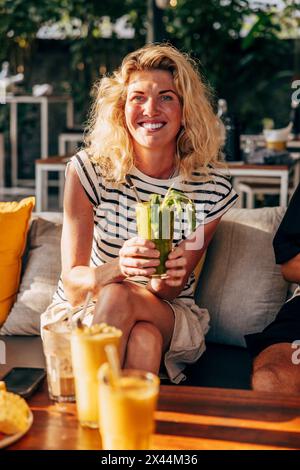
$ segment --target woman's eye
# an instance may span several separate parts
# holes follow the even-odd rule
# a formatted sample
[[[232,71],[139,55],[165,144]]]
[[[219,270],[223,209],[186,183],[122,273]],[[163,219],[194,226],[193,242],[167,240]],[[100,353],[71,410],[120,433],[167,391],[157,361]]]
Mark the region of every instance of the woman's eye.
[[[143,102],[144,98],[144,97],[140,95],[137,95],[133,97],[132,100],[133,101],[138,103]]]
[[[172,96],[168,95],[162,95],[161,97],[161,101],[171,101],[173,99]]]

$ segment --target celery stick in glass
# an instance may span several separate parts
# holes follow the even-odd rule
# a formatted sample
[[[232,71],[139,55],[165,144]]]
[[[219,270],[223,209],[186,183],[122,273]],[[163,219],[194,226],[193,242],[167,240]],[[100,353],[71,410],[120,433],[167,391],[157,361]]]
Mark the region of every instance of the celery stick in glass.
[[[156,272],[152,277],[166,277],[166,270],[165,263],[172,248],[172,244],[174,235],[174,211],[181,219],[182,205],[186,206],[189,232],[192,232],[195,228],[196,223],[195,208],[193,201],[188,198],[184,193],[170,188],[163,199],[157,194],[150,195],[149,202],[138,203],[136,207],[137,227],[138,235],[143,238],[153,241],[160,254],[160,264],[156,267]]]

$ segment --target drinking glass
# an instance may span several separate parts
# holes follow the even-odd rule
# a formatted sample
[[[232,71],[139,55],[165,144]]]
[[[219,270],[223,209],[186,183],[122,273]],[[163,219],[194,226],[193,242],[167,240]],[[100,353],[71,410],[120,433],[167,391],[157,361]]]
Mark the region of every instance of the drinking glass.
[[[149,372],[134,370],[122,370],[118,381],[112,376],[107,362],[99,369],[99,429],[101,435],[103,450],[131,450],[150,449],[151,437],[154,431],[154,414],[157,403],[159,388],[159,379],[156,375]]]
[[[43,347],[46,360],[47,377],[49,394],[50,398],[58,402],[71,402],[75,401],[74,377],[72,368],[70,340],[71,332],[70,328],[66,322],[59,322],[52,324],[46,325],[43,329],[42,335],[43,339]]]
[[[156,272],[151,276],[154,277],[162,278],[166,277],[166,269],[165,264],[172,249],[172,245],[174,233],[174,214],[173,210],[167,207],[162,209],[157,205],[152,205],[148,202],[144,202],[136,204],[136,213],[137,231],[139,236],[152,241],[160,254],[160,263],[156,268]]]
[[[103,324],[103,328],[98,325],[94,325],[91,327],[77,328],[72,330],[71,343],[72,359],[75,383],[77,411],[79,421],[82,426],[94,428],[98,428],[98,390],[97,375],[99,367],[107,361],[106,355],[104,347],[108,344],[113,344],[118,348],[122,333],[119,329]]]

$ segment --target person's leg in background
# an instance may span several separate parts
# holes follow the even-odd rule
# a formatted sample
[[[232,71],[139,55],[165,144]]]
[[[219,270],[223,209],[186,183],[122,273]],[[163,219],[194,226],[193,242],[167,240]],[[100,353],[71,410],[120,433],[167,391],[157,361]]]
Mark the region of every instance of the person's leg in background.
[[[259,391],[298,394],[300,393],[300,361],[296,360],[297,356],[295,349],[300,338],[300,296],[296,296],[291,300],[285,303],[277,315],[274,321],[261,333],[249,335],[245,337],[250,354],[254,357],[252,379],[252,389]]]
[[[257,391],[276,392],[294,394],[300,394],[300,364],[293,363],[293,356],[294,350],[291,343],[279,343],[268,347],[260,353],[254,361],[253,365],[252,384],[252,388]]]

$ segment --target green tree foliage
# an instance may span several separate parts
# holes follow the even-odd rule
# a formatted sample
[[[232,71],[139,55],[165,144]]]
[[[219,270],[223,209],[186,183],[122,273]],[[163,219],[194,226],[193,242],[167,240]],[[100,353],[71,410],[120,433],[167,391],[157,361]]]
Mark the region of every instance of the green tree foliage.
[[[299,0],[286,0],[286,8],[279,14],[272,10],[259,10],[254,12],[249,0],[177,0],[176,7],[169,7],[164,12],[165,38],[182,50],[189,52],[198,59],[201,71],[215,90],[216,97],[223,97],[228,100],[230,108],[239,114],[244,124],[244,130],[260,131],[262,117],[272,117],[275,121],[275,125],[284,125],[288,118],[291,83],[297,67],[297,58],[292,55],[293,41],[288,39],[295,22],[294,12],[299,8]],[[118,52],[119,60],[129,51],[144,44],[146,36],[146,22],[147,0],[0,0],[0,61],[8,58],[14,70],[19,65],[24,65],[25,71],[30,70],[30,61],[35,60],[36,34],[42,25],[48,25],[58,21],[62,24],[70,24],[75,19],[79,22],[84,33],[76,38],[67,39],[69,55],[66,65],[70,67],[70,81],[78,106],[87,108],[88,92],[92,83],[102,72],[98,70],[102,63],[106,64],[108,72],[118,65],[112,59]],[[127,13],[136,32],[135,39],[129,42],[119,40],[114,34],[110,40],[102,40],[99,28],[99,22],[102,16],[110,16],[112,21]],[[243,36],[241,32],[246,18],[254,13],[256,15],[251,28]]]
[[[217,97],[223,97],[228,100],[230,108],[238,114],[246,131],[261,131],[261,120],[267,116],[273,117],[276,125],[284,125],[289,118],[289,109],[293,71],[293,66],[291,60],[291,41],[282,41],[278,36],[282,25],[276,20],[279,14],[275,11],[253,10],[247,0],[213,0],[209,1],[187,0],[178,0],[177,8],[169,9],[167,13],[166,28],[176,45],[191,53],[200,60],[202,70],[210,83],[216,91]],[[251,19],[254,15],[252,27],[242,37],[241,33],[247,18]]]

